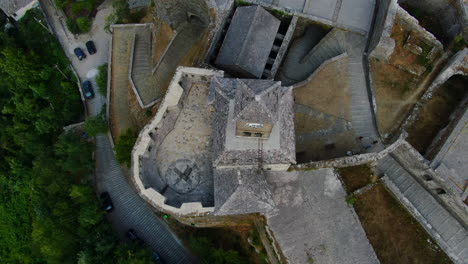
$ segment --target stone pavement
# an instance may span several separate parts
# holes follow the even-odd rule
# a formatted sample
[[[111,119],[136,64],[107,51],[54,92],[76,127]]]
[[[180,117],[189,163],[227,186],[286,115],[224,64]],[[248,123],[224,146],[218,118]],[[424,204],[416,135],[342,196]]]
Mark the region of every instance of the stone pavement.
[[[266,215],[267,223],[289,263],[340,263],[367,264],[379,262],[353,209],[346,204],[345,200],[346,194],[341,184],[332,169],[321,169],[312,171],[276,172],[267,173],[267,181],[273,191],[273,199],[277,206],[278,210]]]

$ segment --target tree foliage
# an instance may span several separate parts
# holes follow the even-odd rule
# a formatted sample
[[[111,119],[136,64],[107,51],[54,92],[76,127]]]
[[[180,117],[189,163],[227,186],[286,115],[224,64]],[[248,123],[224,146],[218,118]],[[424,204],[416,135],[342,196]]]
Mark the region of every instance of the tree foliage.
[[[202,263],[232,264],[248,264],[248,261],[241,257],[237,251],[231,250],[223,250],[225,249],[215,247],[213,243],[205,237],[191,237],[189,241],[189,246],[199,257]]]
[[[103,114],[102,114],[95,116],[91,116],[87,118],[86,117],[84,128],[86,132],[87,133],[92,136],[95,136],[99,134],[107,132],[107,124],[104,118]]]
[[[44,19],[38,10],[30,10],[18,24],[18,29],[9,34],[0,31],[0,104],[0,263],[94,263],[119,263],[125,257],[115,254],[127,246],[119,244],[104,216],[91,183],[93,172],[94,162],[91,157],[94,146],[74,132],[63,133],[63,126],[79,121],[82,112],[78,90],[67,60],[57,41],[36,21]],[[135,256],[147,251],[140,249],[130,249]]]
[[[76,22],[77,26],[81,33],[85,33],[89,31],[91,28],[91,20],[87,17],[80,17],[76,19]]]

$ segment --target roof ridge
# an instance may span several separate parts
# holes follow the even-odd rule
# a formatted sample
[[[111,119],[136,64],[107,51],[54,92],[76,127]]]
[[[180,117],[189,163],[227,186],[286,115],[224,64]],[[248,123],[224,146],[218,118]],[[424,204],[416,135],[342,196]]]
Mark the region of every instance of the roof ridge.
[[[242,45],[241,49],[236,58],[235,61],[236,64],[239,64],[239,58],[241,58],[246,48],[246,45]],[[252,32],[253,27],[252,25],[254,24],[250,23],[249,26],[245,39],[248,40]],[[251,21],[255,21],[259,13],[260,8],[259,8],[258,4],[256,7],[255,5],[255,10],[254,15]]]

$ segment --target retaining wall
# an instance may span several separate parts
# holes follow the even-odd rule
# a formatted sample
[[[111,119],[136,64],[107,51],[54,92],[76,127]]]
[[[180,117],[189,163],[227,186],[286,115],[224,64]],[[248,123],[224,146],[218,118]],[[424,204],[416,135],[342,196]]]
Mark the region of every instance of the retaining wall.
[[[345,157],[330,160],[316,161],[294,165],[290,166],[290,170],[305,170],[321,168],[329,168],[333,167],[337,168],[355,166],[362,165],[367,163],[374,162],[381,159],[387,155],[392,152],[405,142],[407,134],[403,132],[399,139],[389,146],[380,152],[376,153],[371,153],[361,154]]]

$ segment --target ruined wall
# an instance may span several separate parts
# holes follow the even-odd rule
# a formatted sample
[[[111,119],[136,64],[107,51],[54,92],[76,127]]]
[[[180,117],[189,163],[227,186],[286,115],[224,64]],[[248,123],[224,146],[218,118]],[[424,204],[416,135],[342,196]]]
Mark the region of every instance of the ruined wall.
[[[209,10],[206,0],[155,0],[155,4],[157,7],[156,9],[155,7],[156,15],[162,19],[174,29],[176,29],[183,23],[188,21],[189,17],[192,16],[191,19],[196,19],[204,25],[208,25],[211,22]]]
[[[371,56],[380,59],[384,59],[389,57],[393,52],[395,44],[394,40],[390,36],[397,8],[397,0],[378,0],[376,3],[376,10],[374,28],[371,36],[370,37],[369,51],[371,52]]]
[[[440,24],[444,32],[448,38],[452,39],[466,29],[466,17],[463,4],[463,0],[399,0],[399,3],[403,4],[407,4],[419,9],[427,13]]]
[[[436,78],[429,87],[416,104],[412,110],[411,114],[406,119],[401,127],[401,130],[407,129],[412,126],[416,119],[419,113],[423,107],[432,97],[435,91],[445,83],[451,77],[458,74],[468,76],[468,50],[466,47],[465,49],[456,53],[450,60],[447,64],[441,71]]]

